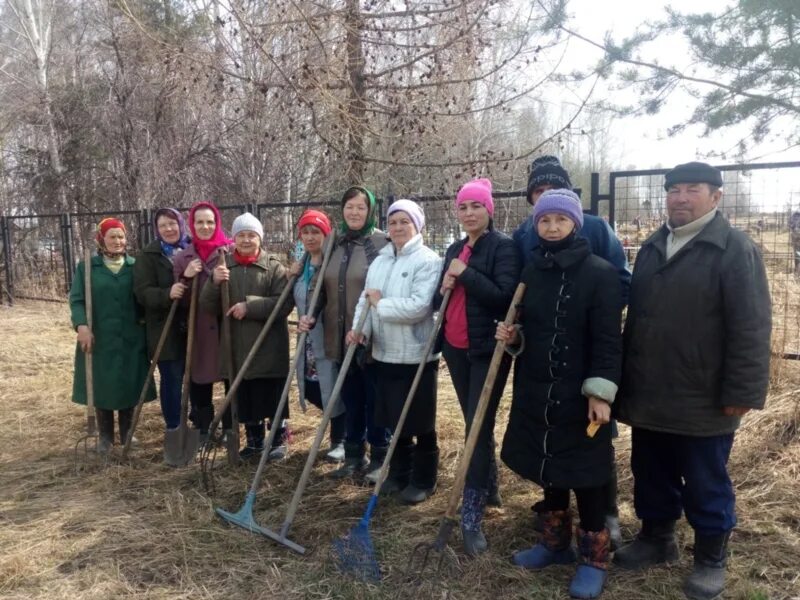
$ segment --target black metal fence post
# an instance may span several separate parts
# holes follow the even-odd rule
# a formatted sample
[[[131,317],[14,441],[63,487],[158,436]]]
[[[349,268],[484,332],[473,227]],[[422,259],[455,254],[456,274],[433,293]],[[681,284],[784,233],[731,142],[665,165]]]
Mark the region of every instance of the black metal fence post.
[[[71,216],[69,213],[63,213],[60,218],[62,249],[62,257],[66,291],[68,294],[71,288],[75,264],[73,258],[73,230]]]
[[[6,282],[6,289],[8,297],[9,306],[13,306],[14,302],[14,296],[13,277],[11,257],[11,243],[9,219],[4,216],[0,218],[0,231],[2,235],[2,243],[4,259],[4,266]]]

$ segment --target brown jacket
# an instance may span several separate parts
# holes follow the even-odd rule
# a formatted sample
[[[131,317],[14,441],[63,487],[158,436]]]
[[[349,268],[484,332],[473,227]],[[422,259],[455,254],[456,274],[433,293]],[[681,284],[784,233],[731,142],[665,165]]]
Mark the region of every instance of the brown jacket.
[[[345,335],[354,326],[352,321],[357,303],[364,288],[368,268],[379,252],[388,242],[387,234],[376,229],[370,236],[348,239],[343,236],[338,238],[323,278],[324,287],[321,294],[321,300],[324,328],[325,357],[336,362],[341,362],[344,354],[343,348]]]
[[[231,331],[234,369],[238,372],[275,305],[287,282],[286,271],[274,255],[270,255],[262,249],[257,262],[247,266],[239,265],[231,255],[226,256],[226,263],[230,271],[230,306],[246,300],[247,315],[243,320],[231,319]],[[293,308],[291,293],[278,313],[278,317],[245,374],[244,379],[287,377],[289,371],[289,339],[287,319]],[[213,315],[221,315],[221,287],[213,282],[210,276],[200,295],[200,308]],[[229,376],[223,363],[220,367],[224,377]]]

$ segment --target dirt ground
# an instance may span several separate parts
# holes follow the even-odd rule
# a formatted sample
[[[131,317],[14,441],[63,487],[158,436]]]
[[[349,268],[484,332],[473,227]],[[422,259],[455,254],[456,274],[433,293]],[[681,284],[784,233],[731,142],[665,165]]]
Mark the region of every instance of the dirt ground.
[[[70,402],[74,341],[65,304],[19,302],[14,308],[0,307],[2,329],[0,403],[0,598],[193,598],[450,598],[457,599],[566,598],[572,567],[556,567],[536,574],[514,568],[508,559],[513,551],[533,544],[530,507],[540,492],[501,466],[502,509],[490,509],[484,524],[491,550],[476,561],[463,557],[458,530],[450,539],[461,561],[440,577],[428,577],[421,583],[410,582],[404,570],[415,545],[435,538],[462,445],[462,421],[448,377],[441,373],[439,420],[442,465],[439,489],[430,501],[411,509],[381,497],[369,527],[384,577],[379,585],[368,585],[339,574],[331,558],[330,541],[346,533],[363,514],[370,488],[350,483],[336,483],[323,475],[333,467],[319,463],[288,537],[310,549],[303,557],[265,538],[226,525],[213,514],[216,506],[235,511],[241,504],[254,470],[252,464],[232,471],[222,463],[216,472],[217,493],[210,497],[203,488],[197,463],[180,470],[166,467],[161,460],[162,424],[157,403],[146,405],[138,435],[141,443],[128,463],[90,464],[76,470],[73,447],[85,427],[85,411]],[[800,599],[800,364],[776,360],[768,409],[748,417],[738,435],[730,465],[737,491],[740,523],[731,542],[728,599]],[[268,528],[279,529],[320,418],[313,408],[304,416],[292,402],[294,439],[289,460],[269,466],[257,502],[256,519]],[[605,599],[681,599],[680,583],[691,567],[691,531],[683,521],[678,532],[683,556],[678,566],[634,575],[611,568]],[[628,432],[624,426],[617,448],[621,484],[620,503],[624,535],[631,538],[638,526],[632,509]],[[510,386],[498,418],[497,435],[501,439],[510,397]]]

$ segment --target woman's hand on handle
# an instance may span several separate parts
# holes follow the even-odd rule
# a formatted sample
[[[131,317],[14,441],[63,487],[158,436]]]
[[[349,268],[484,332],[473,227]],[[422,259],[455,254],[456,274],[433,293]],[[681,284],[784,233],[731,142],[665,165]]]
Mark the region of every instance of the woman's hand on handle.
[[[188,279],[193,278],[203,270],[203,265],[199,258],[196,258],[189,262],[184,271],[183,276]]]
[[[77,341],[81,349],[85,353],[91,353],[93,348],[94,341],[94,337],[91,331],[87,325],[80,325],[77,329]]]

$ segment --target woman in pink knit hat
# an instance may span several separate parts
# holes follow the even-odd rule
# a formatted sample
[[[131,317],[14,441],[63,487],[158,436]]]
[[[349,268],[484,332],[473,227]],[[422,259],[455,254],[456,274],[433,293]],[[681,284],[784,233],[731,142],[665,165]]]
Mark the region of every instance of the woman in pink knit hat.
[[[465,420],[468,433],[488,370],[495,344],[494,334],[497,322],[503,320],[518,281],[520,270],[519,259],[513,240],[494,229],[493,220],[494,205],[490,179],[473,179],[460,188],[455,201],[456,214],[466,236],[447,249],[439,290],[434,299],[437,309],[445,291],[452,288],[451,298],[445,314],[442,349]],[[504,356],[468,472],[462,504],[462,530],[465,552],[472,557],[486,551],[487,542],[480,528],[486,504],[500,506],[494,436],[495,415],[511,364],[511,356]]]

